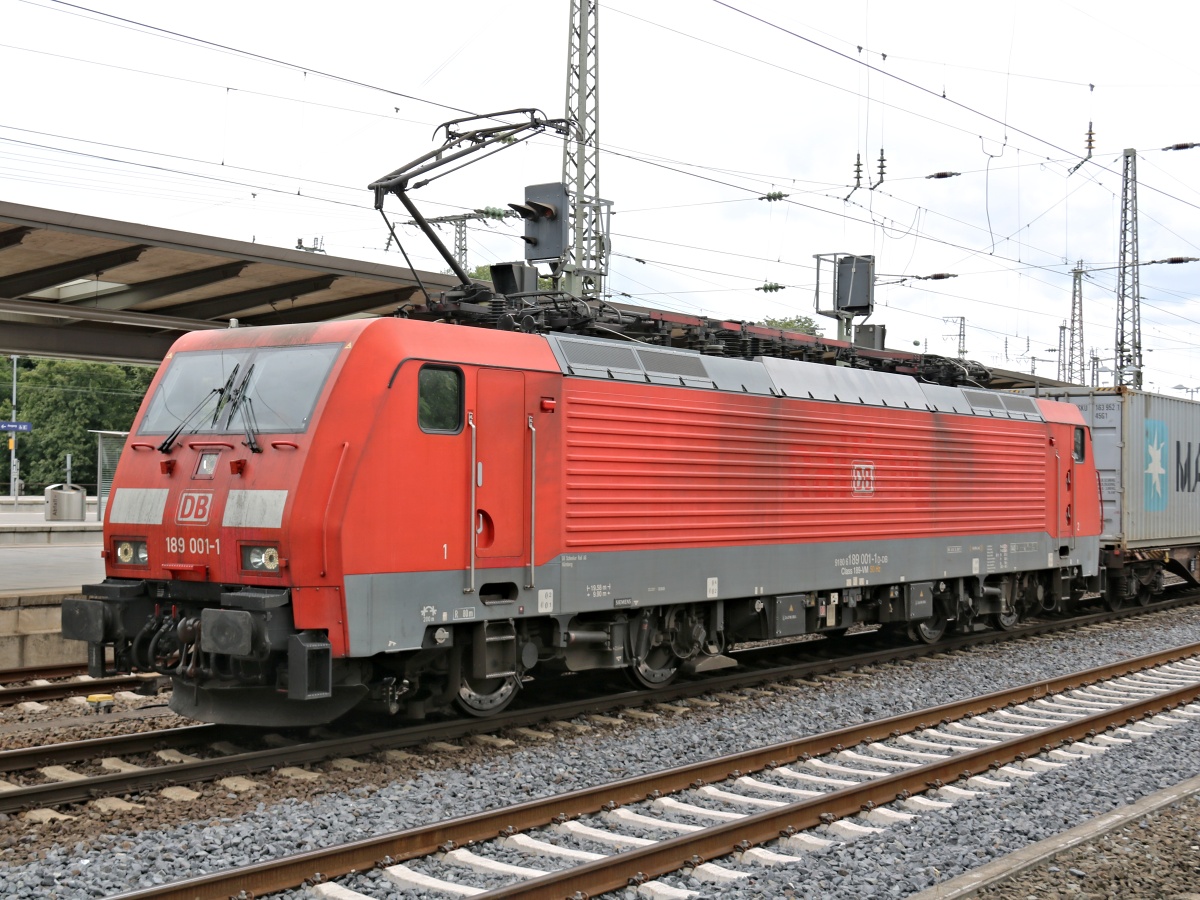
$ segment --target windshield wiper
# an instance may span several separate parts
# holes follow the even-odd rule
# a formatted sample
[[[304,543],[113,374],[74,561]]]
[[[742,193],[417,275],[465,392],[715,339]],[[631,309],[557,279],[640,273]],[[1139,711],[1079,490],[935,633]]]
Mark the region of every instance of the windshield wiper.
[[[231,393],[233,383],[240,368],[240,363],[236,363],[226,382],[222,388],[218,390],[220,397],[214,411],[210,427],[215,427],[226,405],[234,399]]]
[[[235,391],[230,401],[230,413],[229,418],[232,423],[233,416],[240,412],[246,438],[242,445],[248,447],[252,453],[261,453],[262,449],[256,438],[257,425],[255,421],[252,409],[252,400],[247,392],[255,365],[251,364]]]
[[[243,403],[239,405],[247,440],[242,443],[247,447],[254,453],[259,453],[263,452],[255,437],[258,427],[252,408],[252,399],[248,395]]]
[[[197,405],[187,414],[157,448],[160,452],[169,453],[175,442],[183,431],[200,412],[214,394],[220,398],[214,412],[212,425],[215,424],[225,404],[220,401],[228,396],[241,363],[235,365],[223,387],[213,389],[201,399]]]

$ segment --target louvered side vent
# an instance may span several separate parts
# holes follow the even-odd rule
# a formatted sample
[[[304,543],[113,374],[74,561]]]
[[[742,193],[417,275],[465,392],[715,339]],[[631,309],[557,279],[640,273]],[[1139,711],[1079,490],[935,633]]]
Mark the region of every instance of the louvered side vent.
[[[638,349],[637,354],[645,368],[649,372],[662,373],[686,377],[707,379],[709,376],[700,357],[688,354],[678,354],[652,350]]]
[[[963,394],[974,410],[994,411],[1004,413],[1008,413],[999,395],[985,391],[963,390]]]
[[[1041,420],[1042,416],[1035,401],[1029,397],[1004,393],[1001,397],[1004,407],[1011,412],[1030,418]]]
[[[616,369],[639,372],[641,368],[633,350],[627,347],[606,343],[564,340],[560,340],[559,344],[570,365],[598,369]]]

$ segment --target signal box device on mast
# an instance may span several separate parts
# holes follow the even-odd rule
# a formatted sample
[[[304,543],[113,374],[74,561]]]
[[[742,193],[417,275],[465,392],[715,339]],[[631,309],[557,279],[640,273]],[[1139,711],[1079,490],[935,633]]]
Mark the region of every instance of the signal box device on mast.
[[[858,317],[867,318],[873,313],[874,271],[874,257],[835,252],[813,255],[817,262],[817,268],[814,306],[817,314],[838,320],[838,340],[849,340],[853,320]],[[822,298],[822,271],[827,264],[831,270],[831,287],[827,296]],[[829,305],[823,308],[823,301]]]

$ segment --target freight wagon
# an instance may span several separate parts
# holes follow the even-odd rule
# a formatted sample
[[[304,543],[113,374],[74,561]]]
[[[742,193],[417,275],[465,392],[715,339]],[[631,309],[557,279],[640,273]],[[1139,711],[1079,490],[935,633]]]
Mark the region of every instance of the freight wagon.
[[[1068,402],[1079,410],[1092,433],[1103,509],[1102,562],[1106,577],[1108,603],[1115,607],[1131,600],[1144,604],[1163,589],[1164,569],[1196,586],[1200,533],[1200,402],[1121,387],[1109,388],[1066,387],[1040,390],[1040,396]]]

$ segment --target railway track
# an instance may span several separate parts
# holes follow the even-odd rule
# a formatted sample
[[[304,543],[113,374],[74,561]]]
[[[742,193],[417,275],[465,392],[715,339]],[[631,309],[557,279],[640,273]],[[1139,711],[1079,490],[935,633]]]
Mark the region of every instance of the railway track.
[[[841,834],[851,837],[985,791],[1002,790],[1011,780],[1029,778],[1198,717],[1200,710],[1189,706],[1200,697],[1200,644],[1193,644],[1043,682],[839,730],[344,845],[120,895],[121,900],[177,900],[263,894],[308,885],[316,893],[340,900],[360,900],[365,896],[328,880],[353,872],[374,872],[394,885],[461,896],[551,898],[592,896],[684,869],[700,880],[731,881],[742,877],[738,866],[799,862],[797,854]],[[657,896],[687,896],[669,885],[659,885]],[[523,866],[504,861],[515,853],[527,858]],[[821,837],[810,831],[824,825]]]
[[[13,682],[0,688],[0,707],[10,706],[25,702],[43,702],[96,694],[109,694],[120,691],[148,691],[152,695],[163,680],[160,676],[135,674],[91,679],[78,676],[67,676],[72,679],[51,681],[45,678],[36,678],[24,683]]]
[[[611,713],[644,705],[670,703],[798,679],[805,680],[939,653],[956,652],[1000,641],[1039,636],[1073,628],[1090,627],[1194,602],[1196,597],[1190,594],[1143,609],[1100,612],[1079,618],[1031,623],[1007,632],[983,632],[952,637],[935,645],[899,644],[865,634],[859,641],[799,643],[786,652],[795,654],[809,647],[810,654],[798,660],[780,659],[779,647],[750,650],[740,653],[743,669],[674,684],[653,693],[625,691],[600,695],[589,691],[565,702],[541,703],[531,708],[513,708],[488,719],[455,719],[413,724],[352,735],[312,737],[299,735],[264,737],[262,732],[235,726],[200,725],[0,751],[0,771],[9,780],[0,786],[0,813],[61,806],[191,784],[281,770],[289,771],[331,760],[402,750],[438,741],[454,741],[598,713]],[[813,651],[843,651],[859,642],[863,651],[846,655],[813,656]],[[248,750],[243,747],[262,744],[264,740],[275,745]]]
[[[161,686],[163,678],[156,674],[139,674],[92,678],[88,676],[86,664],[63,664],[0,670],[0,708],[23,702],[37,702],[59,700],[67,697],[132,690],[153,693]]]
[[[14,684],[20,684],[34,681],[67,678],[76,678],[87,673],[87,666],[83,664],[61,664],[63,665],[23,667],[0,670],[0,687],[7,687]]]

